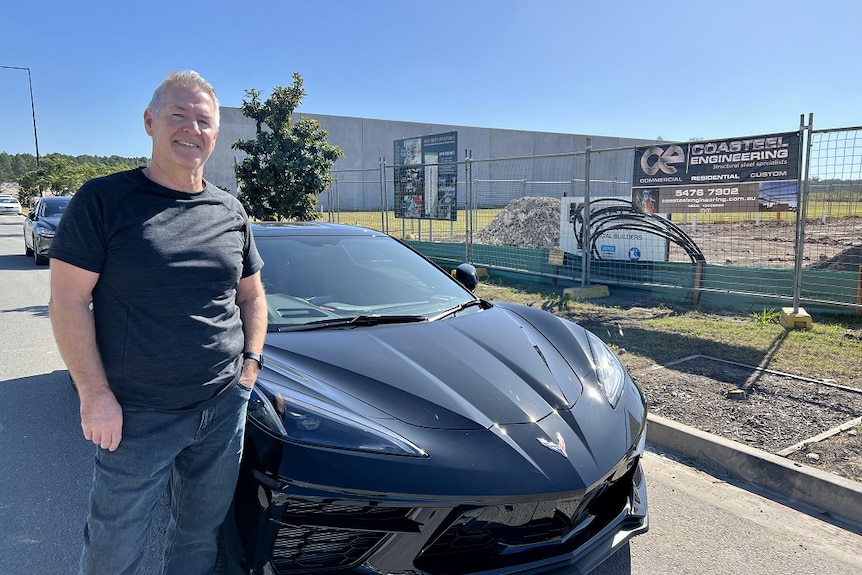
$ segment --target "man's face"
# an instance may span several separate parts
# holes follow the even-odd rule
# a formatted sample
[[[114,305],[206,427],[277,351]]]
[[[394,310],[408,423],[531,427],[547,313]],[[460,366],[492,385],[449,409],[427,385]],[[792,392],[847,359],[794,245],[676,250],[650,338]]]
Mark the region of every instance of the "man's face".
[[[202,168],[214,149],[217,136],[214,113],[214,104],[209,95],[198,89],[175,86],[171,86],[166,89],[161,107],[154,115],[147,109],[144,114],[145,128],[153,140],[153,163],[157,162],[167,169],[179,169],[194,170]]]

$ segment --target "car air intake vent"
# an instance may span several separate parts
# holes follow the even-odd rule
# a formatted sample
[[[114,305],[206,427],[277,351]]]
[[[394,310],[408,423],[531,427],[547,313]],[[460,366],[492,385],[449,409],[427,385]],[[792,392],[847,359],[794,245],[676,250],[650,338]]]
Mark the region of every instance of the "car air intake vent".
[[[283,526],[279,530],[271,558],[272,566],[277,573],[335,573],[341,570],[347,570],[359,564],[369,551],[387,535],[386,533],[358,532],[334,529]]]
[[[387,507],[351,502],[329,501],[311,501],[292,499],[285,502],[284,512],[278,525],[271,558],[271,567],[278,573],[332,574],[348,570],[360,564],[376,546],[392,533],[407,532],[414,533],[419,531],[418,524],[407,518],[413,509]]]
[[[446,530],[415,561],[416,567],[426,572],[453,575],[494,570],[569,554],[610,523],[628,505],[632,478],[631,471],[618,480],[594,490],[586,501],[574,498],[476,508],[460,511]]]

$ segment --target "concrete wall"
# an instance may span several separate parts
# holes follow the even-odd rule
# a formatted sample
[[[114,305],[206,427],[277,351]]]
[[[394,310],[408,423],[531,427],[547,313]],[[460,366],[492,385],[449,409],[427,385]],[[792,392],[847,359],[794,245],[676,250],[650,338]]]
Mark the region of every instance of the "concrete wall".
[[[473,159],[509,158],[585,151],[587,135],[524,131],[361,118],[312,114],[299,114],[318,121],[328,133],[328,141],[340,147],[346,153],[335,163],[333,171],[345,170],[378,169],[381,156],[389,167],[393,165],[393,141],[401,139],[453,131],[458,131],[458,161],[464,161],[464,150],[471,149]],[[239,108],[222,107],[220,131],[215,149],[206,166],[205,177],[214,183],[235,193],[237,187],[234,172],[234,160],[244,155],[230,146],[238,140],[255,138],[255,127],[253,121],[243,115]],[[594,150],[649,144],[649,140],[600,136],[592,136],[592,146]]]

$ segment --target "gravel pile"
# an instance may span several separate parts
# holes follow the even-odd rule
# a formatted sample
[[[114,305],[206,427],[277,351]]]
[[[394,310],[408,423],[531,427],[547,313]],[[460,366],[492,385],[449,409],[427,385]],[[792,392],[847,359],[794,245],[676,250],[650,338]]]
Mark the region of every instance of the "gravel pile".
[[[489,223],[474,234],[474,242],[485,244],[540,248],[558,248],[560,243],[560,215],[561,203],[559,199],[544,197],[524,197],[512,201],[492,219]]]

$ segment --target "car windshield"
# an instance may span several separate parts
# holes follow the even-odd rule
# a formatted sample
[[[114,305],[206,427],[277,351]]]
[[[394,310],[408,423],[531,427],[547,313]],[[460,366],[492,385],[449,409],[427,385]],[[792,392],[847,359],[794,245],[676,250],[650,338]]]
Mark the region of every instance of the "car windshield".
[[[478,301],[472,293],[435,266],[402,244],[386,236],[291,235],[256,237],[255,241],[265,264],[261,274],[266,291],[270,331],[336,327],[351,327],[431,320],[462,313],[473,313],[482,307],[470,303]]]
[[[9,204],[17,204],[18,202],[14,198],[8,197],[9,198],[2,197],[4,198],[0,198],[0,203]]]
[[[66,207],[69,201],[58,201],[56,202],[46,202],[44,209],[44,217],[53,218],[59,218],[62,214]]]

